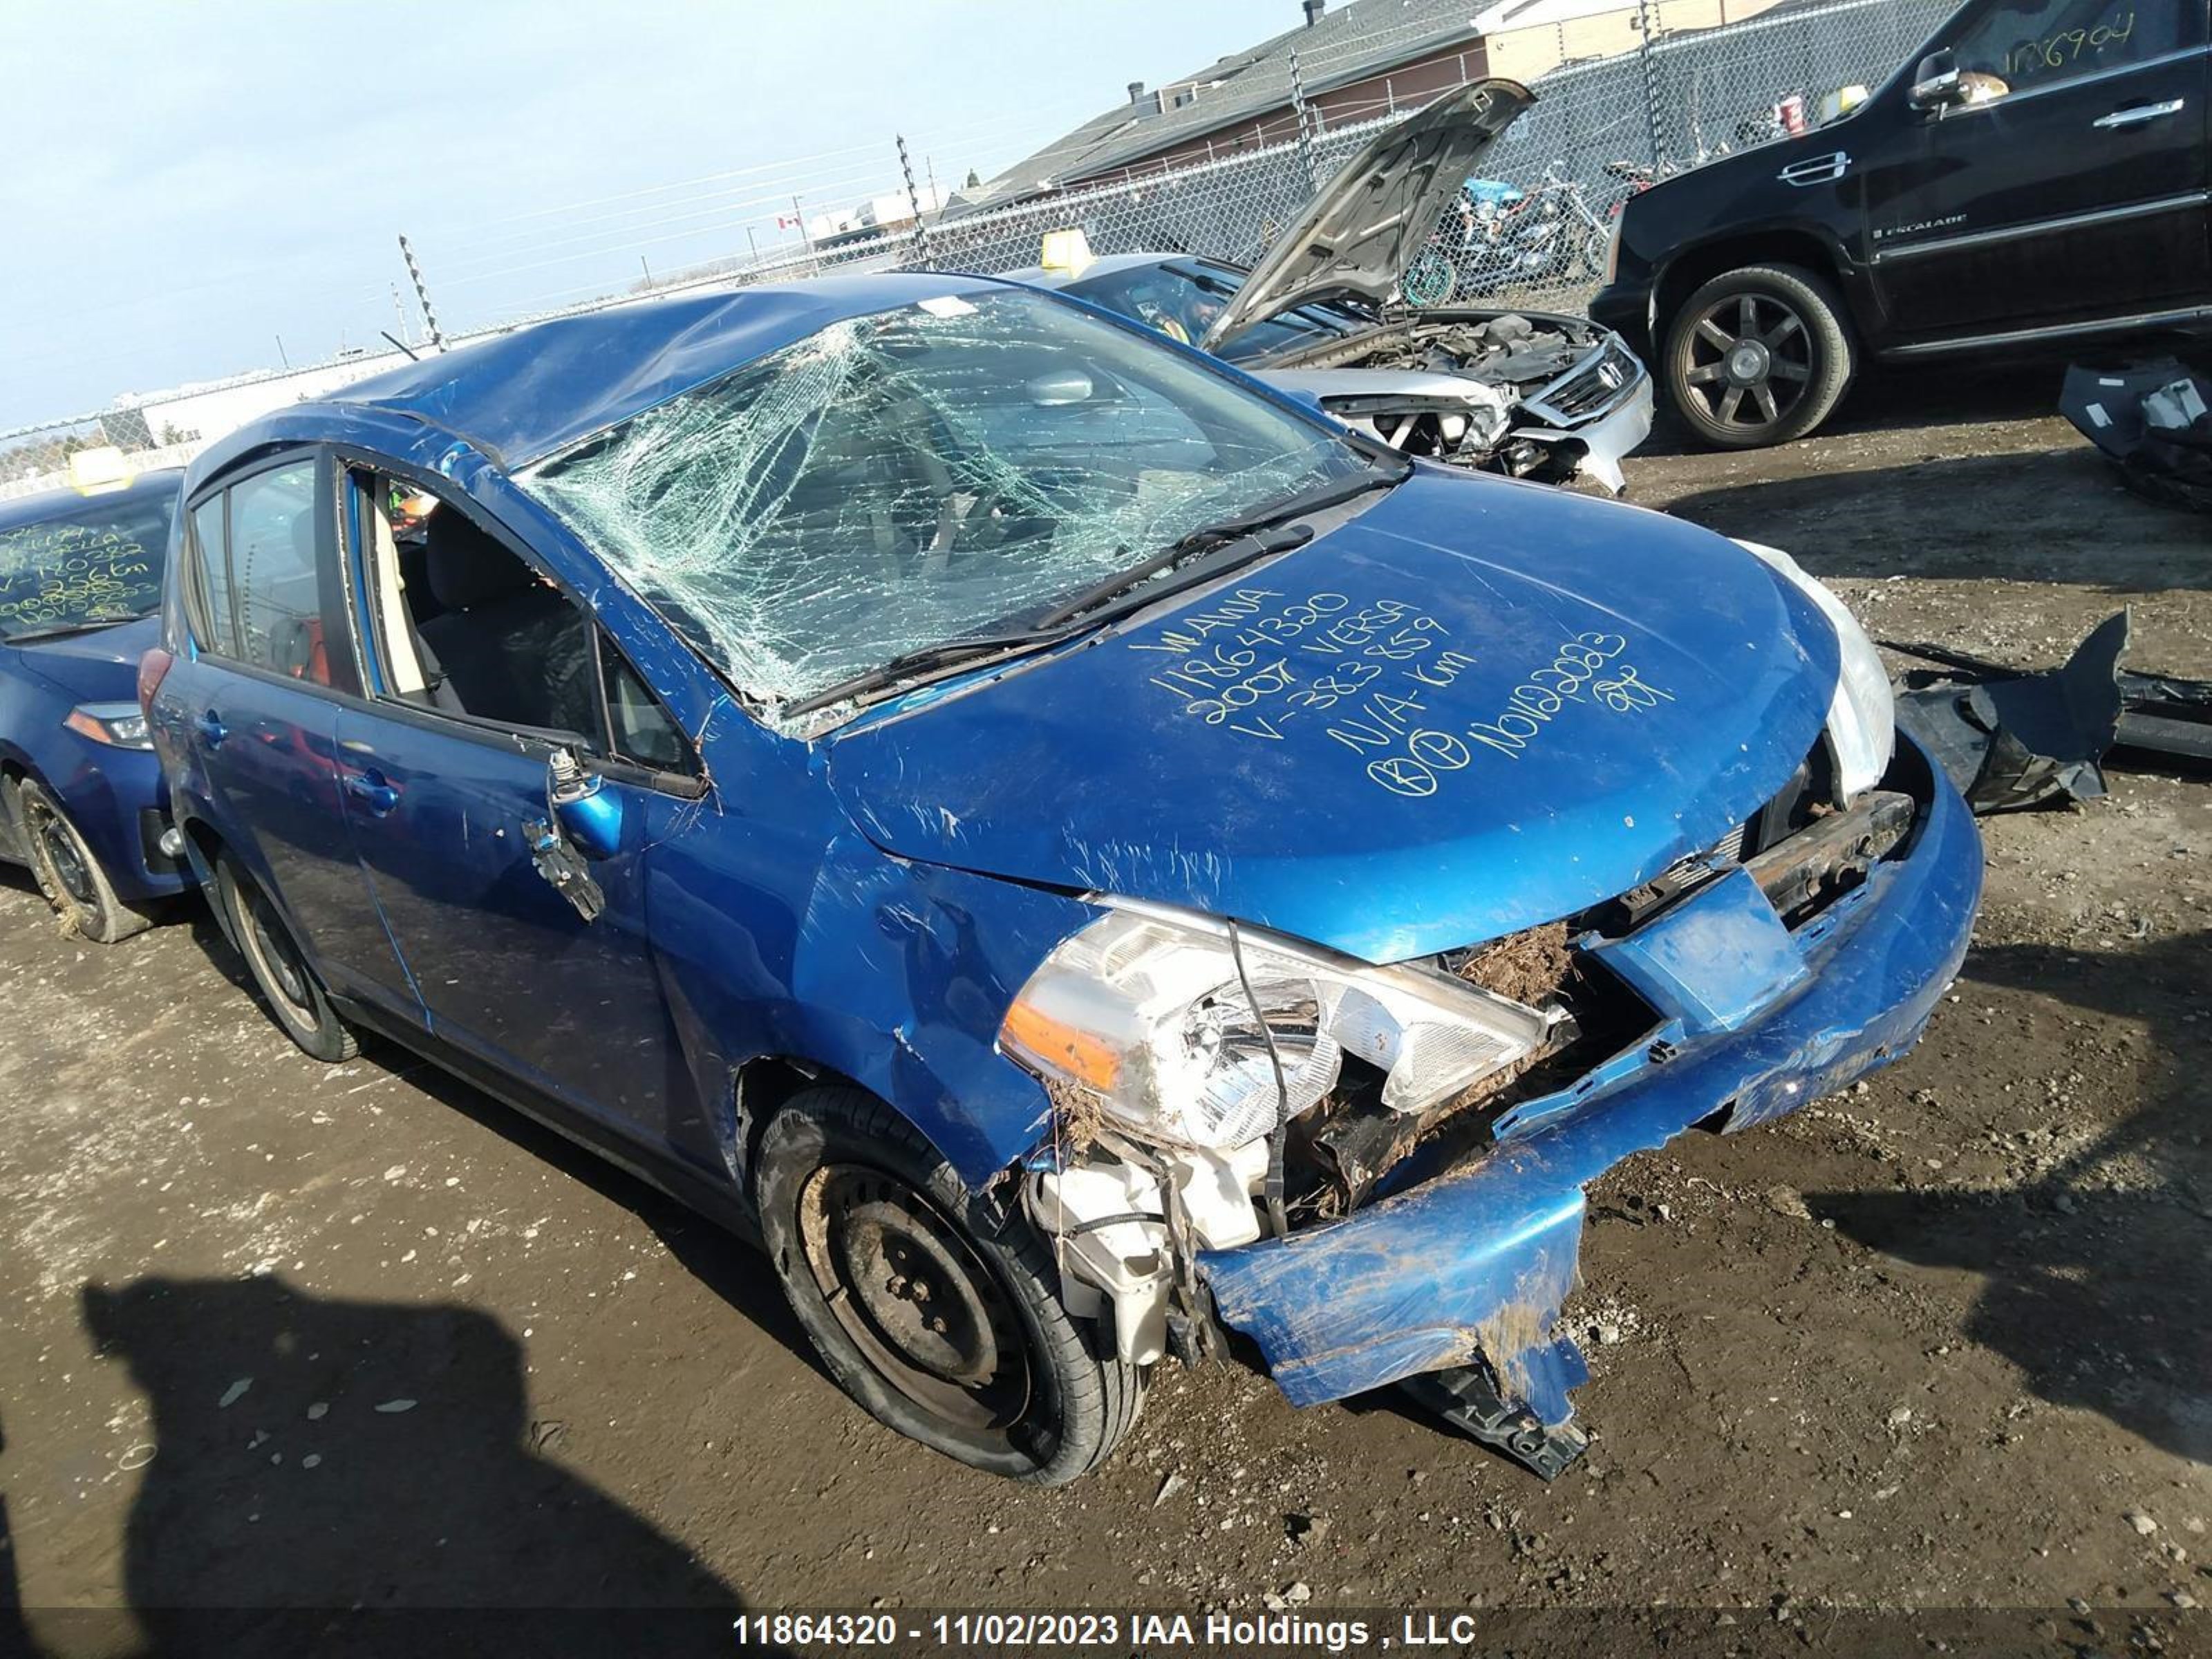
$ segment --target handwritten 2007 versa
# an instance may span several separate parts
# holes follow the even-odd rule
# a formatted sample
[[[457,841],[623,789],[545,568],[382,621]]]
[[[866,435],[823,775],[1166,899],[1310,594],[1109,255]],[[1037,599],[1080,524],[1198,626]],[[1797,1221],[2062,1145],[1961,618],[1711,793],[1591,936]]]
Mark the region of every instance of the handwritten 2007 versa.
[[[1738,1131],[1797,1108],[1905,1051],[1961,960],[1981,879],[1978,836],[1953,789],[1894,729],[1886,679],[1860,629],[1791,561],[1649,513],[1406,460],[1188,349],[1052,295],[987,278],[898,275],[692,297],[544,325],[268,416],[194,465],[148,702],[180,824],[274,1015],[311,1054],[341,1058],[364,1026],[410,1043],[766,1242],[768,1262],[835,1378],[884,1423],[983,1470],[1054,1484],[1096,1467],[1132,1425],[1149,1367],[1221,1352],[1241,1332],[1291,1401],[1313,1404],[1410,1380],[1453,1421],[1547,1474],[1574,1455],[1578,1353],[1553,1325],[1575,1278],[1587,1182],[1692,1126]]]

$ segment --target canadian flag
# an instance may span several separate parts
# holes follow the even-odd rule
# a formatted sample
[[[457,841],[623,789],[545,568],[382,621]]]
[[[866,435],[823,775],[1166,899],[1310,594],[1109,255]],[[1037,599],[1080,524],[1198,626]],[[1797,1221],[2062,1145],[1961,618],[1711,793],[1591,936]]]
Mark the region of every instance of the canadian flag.
[[[777,229],[797,228],[800,222],[799,216],[795,215],[779,215],[776,221]]]

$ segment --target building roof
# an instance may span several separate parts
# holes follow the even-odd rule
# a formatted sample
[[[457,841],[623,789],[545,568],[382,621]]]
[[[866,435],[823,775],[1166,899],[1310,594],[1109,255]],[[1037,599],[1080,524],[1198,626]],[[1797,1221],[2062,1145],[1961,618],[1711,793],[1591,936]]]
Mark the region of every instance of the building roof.
[[[1001,205],[1141,160],[1159,149],[1279,109],[1291,103],[1290,57],[1296,52],[1303,88],[1310,98],[1483,33],[1479,0],[1351,0],[1257,46],[1227,56],[1107,111],[1005,170],[979,187],[954,195],[949,211],[958,214]],[[1279,0],[1296,17],[1292,0]]]
[[[399,415],[462,440],[510,470],[543,458],[833,324],[929,299],[1009,286],[995,277],[930,274],[838,276],[642,301],[541,323],[416,362],[251,422],[207,451],[194,465],[195,478],[206,477],[251,451],[356,409]]]

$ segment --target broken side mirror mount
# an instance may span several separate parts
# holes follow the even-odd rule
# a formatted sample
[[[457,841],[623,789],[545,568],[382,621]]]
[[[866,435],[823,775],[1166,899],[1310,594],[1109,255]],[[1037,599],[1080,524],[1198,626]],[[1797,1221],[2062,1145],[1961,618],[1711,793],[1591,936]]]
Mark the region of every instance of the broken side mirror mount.
[[[612,857],[622,850],[624,813],[620,795],[605,789],[601,777],[586,770],[571,750],[561,747],[549,757],[547,803],[551,821],[563,839],[586,859],[598,862]]]
[[[1964,103],[1966,91],[1954,52],[1947,47],[1929,53],[1923,58],[1917,70],[1907,98],[1911,107],[1921,112],[1939,112]]]

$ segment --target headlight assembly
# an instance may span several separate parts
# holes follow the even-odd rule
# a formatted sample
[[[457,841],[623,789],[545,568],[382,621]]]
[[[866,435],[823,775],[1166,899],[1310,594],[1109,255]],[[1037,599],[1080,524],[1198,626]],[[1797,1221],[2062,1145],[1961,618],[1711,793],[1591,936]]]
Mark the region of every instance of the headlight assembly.
[[[1166,1144],[1229,1151],[1268,1134],[1285,1108],[1291,1117],[1313,1109],[1335,1085],[1347,1054],[1384,1073],[1382,1103],[1398,1112],[1418,1112],[1528,1054],[1544,1042],[1553,1018],[1438,974],[1407,967],[1369,967],[1267,934],[1240,930],[1234,948],[1224,925],[1194,914],[1119,907],[1065,940],[1036,971],[1010,1008],[1000,1031],[1003,1049],[1054,1087],[1075,1090],[1134,1133]]]
[[[1895,743],[1895,706],[1888,677],[1873,642],[1832,591],[1805,572],[1787,553],[1760,544],[1740,540],[1737,544],[1790,580],[1819,608],[1832,626],[1839,642],[1840,672],[1828,715],[1827,730],[1838,757],[1841,799],[1845,805],[1877,783],[1888,769]]]
[[[89,703],[76,707],[64,720],[65,727],[94,742],[108,746],[149,750],[153,746],[145,716],[137,703],[130,702]]]

